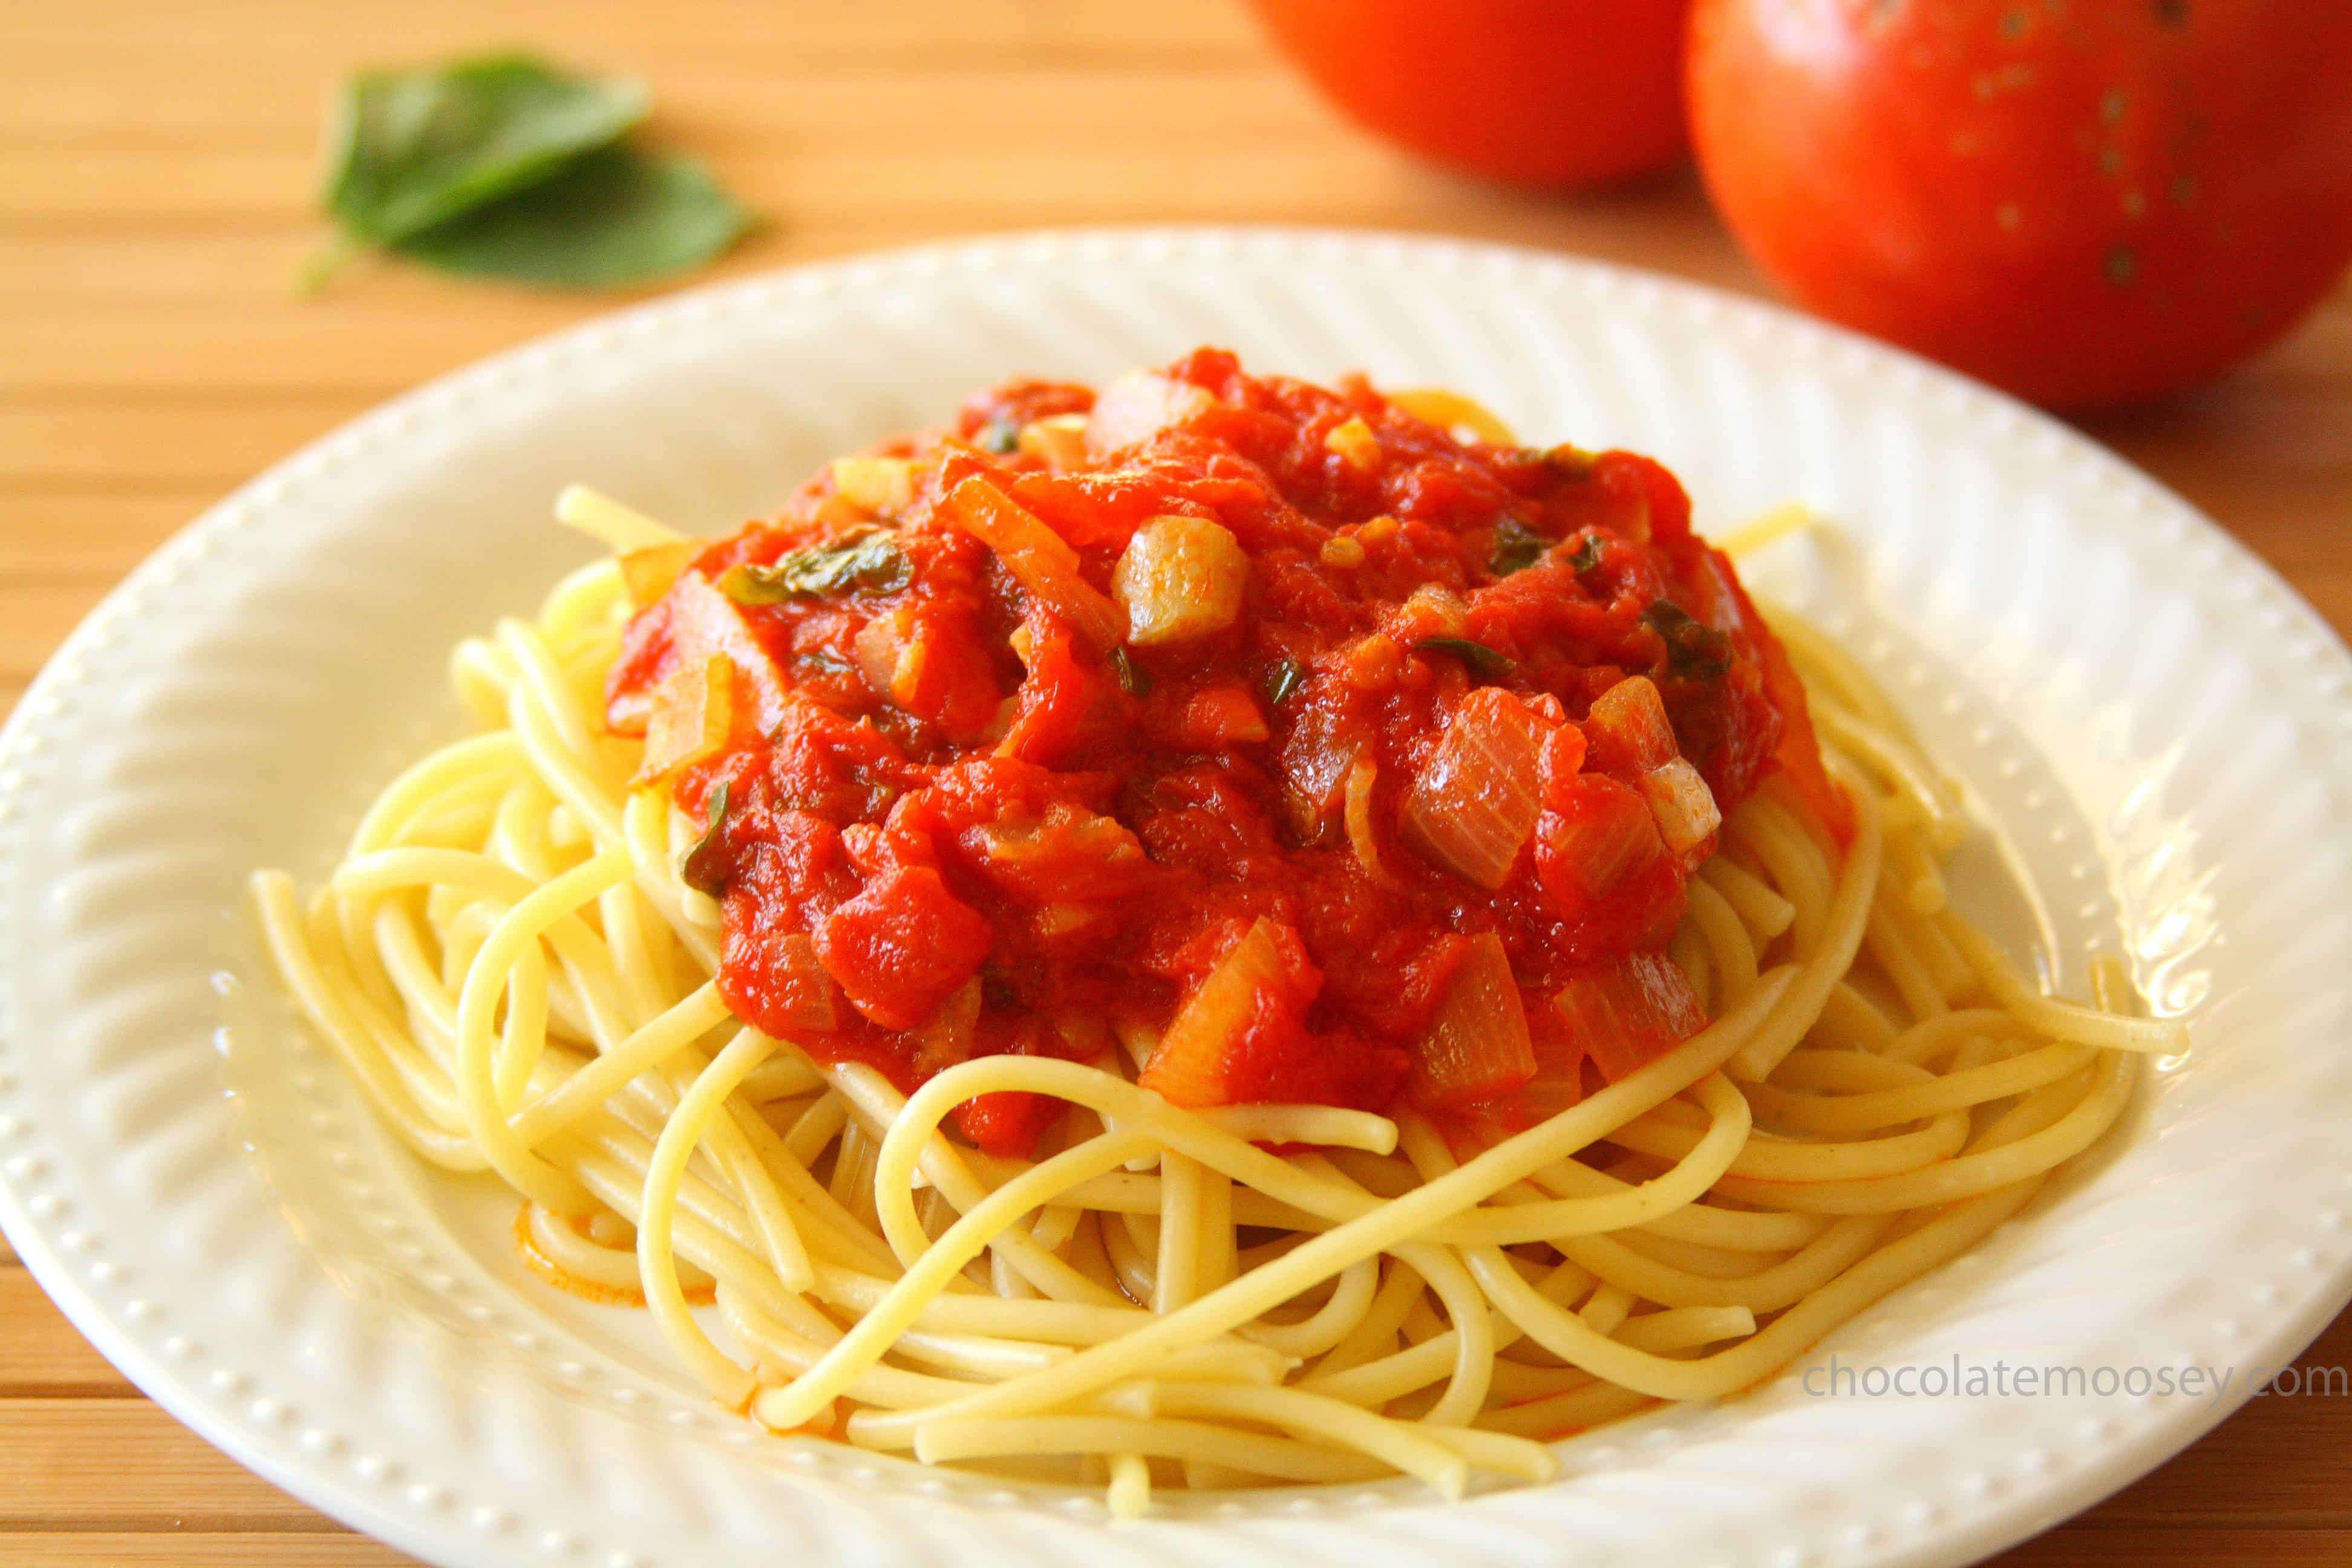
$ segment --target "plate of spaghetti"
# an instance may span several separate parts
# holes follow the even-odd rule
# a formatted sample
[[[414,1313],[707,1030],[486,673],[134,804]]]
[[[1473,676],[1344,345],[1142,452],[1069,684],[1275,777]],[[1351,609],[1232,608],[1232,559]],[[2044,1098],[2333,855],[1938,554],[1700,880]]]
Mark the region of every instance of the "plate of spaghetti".
[[[1369,237],[1184,231],[1045,237],[911,253],[680,297],[491,362],[371,416],[267,476],[166,547],[77,633],[11,722],[0,758],[0,1106],[9,1235],[84,1331],[175,1414],[303,1497],[436,1562],[1962,1562],[2121,1485],[2229,1413],[2181,1374],[2285,1363],[2352,1289],[2335,1131],[2352,1102],[2345,914],[2347,658],[2313,616],[2209,523],[2061,428],[1960,381],[1785,316],[1659,280],[1517,252]]]

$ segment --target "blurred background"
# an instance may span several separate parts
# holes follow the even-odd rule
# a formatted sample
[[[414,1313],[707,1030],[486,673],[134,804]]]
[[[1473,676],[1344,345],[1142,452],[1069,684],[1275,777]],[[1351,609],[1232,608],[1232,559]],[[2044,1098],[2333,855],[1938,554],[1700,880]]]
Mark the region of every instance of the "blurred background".
[[[1780,295],[1717,216],[1699,174],[1674,153],[1619,149],[1658,173],[1570,195],[1453,174],[1370,134],[1315,89],[1239,0],[0,0],[0,712],[9,708],[64,634],[138,558],[227,490],[304,442],[424,379],[666,286],[546,291],[362,254],[307,295],[294,279],[332,232],[320,201],[321,132],[336,86],[354,69],[519,47],[574,70],[642,78],[653,95],[641,142],[693,154],[761,223],[688,282],[926,239],[1049,226],[1201,221],[1380,227],[1505,240],[1662,270],[1747,294]],[[0,1560],[28,1563],[398,1563],[246,1473],[143,1401],[72,1333],[12,1259],[0,1256]],[[2352,291],[2339,284],[2233,373],[2143,408],[2077,416],[2081,427],[2181,491],[2280,569],[2340,631],[2352,626]],[[2273,1399],[2116,1500],[2012,1555],[2013,1563],[2352,1563],[2352,1489],[2343,1486],[2352,1404]],[[1361,53],[1384,0],[1350,17],[1295,20],[1290,41],[1365,112],[1439,140],[1456,117],[1408,68],[1422,46]],[[1527,0],[1504,41],[1523,64],[1590,56],[1591,20],[1620,1]],[[1639,97],[1615,71],[1579,89],[1634,143]],[[2093,238],[2106,288],[2145,283],[2157,258]],[[2102,121],[2129,129],[2136,101],[2095,82]],[[2195,195],[2177,175],[2147,196],[2118,184],[2117,208]],[[2339,1322],[2306,1359],[2352,1363],[2352,1331]],[[2129,0],[2166,27],[2180,26],[2191,0]],[[1807,259],[1764,244],[1781,277],[1803,277]],[[1506,168],[1557,183],[1594,168]],[[1451,155],[1504,167],[1476,137]],[[2116,158],[2158,158],[2161,147],[2124,139]],[[2250,342],[2287,326],[2242,312]],[[2318,213],[2323,251],[2352,226]],[[1731,154],[1761,145],[1734,127]],[[2032,26],[2047,0],[2013,8]]]

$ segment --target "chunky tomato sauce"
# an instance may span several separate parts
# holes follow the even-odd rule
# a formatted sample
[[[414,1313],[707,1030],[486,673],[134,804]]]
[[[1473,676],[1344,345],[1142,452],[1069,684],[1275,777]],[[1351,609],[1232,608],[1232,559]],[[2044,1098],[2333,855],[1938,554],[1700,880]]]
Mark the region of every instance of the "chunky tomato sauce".
[[[1801,689],[1723,556],[1692,535],[1686,496],[1664,468],[1634,454],[1486,445],[1452,435],[1355,379],[1331,388],[1244,374],[1230,353],[1210,349],[1104,389],[1020,381],[975,395],[950,427],[832,466],[771,520],[702,551],[631,624],[607,693],[614,730],[653,735],[647,765],[707,833],[685,868],[723,908],[722,992],[740,1016],[826,1059],[870,1062],[905,1088],[969,1055],[1011,1051],[1096,1059],[1128,1039],[1147,1083],[1183,1104],[1280,1100],[1389,1109],[1404,1097],[1462,1125],[1507,1130],[1573,1100],[1582,1083],[1628,1072],[1700,1022],[1680,973],[1660,956],[1720,817],[1777,767],[1834,823]],[[983,1148],[1027,1153],[1049,1108],[1007,1094],[967,1106],[961,1125]],[[680,747],[695,719],[723,728]]]

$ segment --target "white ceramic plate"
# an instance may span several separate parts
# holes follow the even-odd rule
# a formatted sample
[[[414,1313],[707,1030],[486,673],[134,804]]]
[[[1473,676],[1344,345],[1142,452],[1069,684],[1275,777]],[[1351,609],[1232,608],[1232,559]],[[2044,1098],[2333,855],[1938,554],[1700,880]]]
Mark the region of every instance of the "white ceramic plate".
[[[118,1366],[211,1440],[310,1502],[442,1564],[1180,1564],[1950,1563],[1986,1552],[2084,1505],[2179,1450],[2246,1396],[2251,1366],[2284,1364],[2351,1294],[2352,1122],[2352,663],[2314,615],[2245,552],[2157,486],[2051,421],[1931,368],[1788,315],[1670,281],[1528,252],[1370,236],[1183,231],[1050,236],[901,253],[685,295],[559,336],[425,388],[292,458],[180,534],[83,624],[22,702],[0,747],[0,1222],[45,1287]],[[362,805],[400,760],[460,724],[440,668],[456,637],[523,608],[586,547],[545,521],[556,489],[579,479],[704,531],[768,507],[827,455],[949,414],[964,390],[1013,372],[1096,377],[1205,342],[1234,344],[1257,367],[1471,389],[1532,437],[1646,449],[1678,469],[1716,526],[1795,495],[1837,519],[1856,545],[1780,544],[1750,574],[1823,617],[1903,700],[1990,825],[1962,891],[2061,984],[2078,987],[2086,948],[2120,944],[2158,1005],[2192,1016],[2195,1050],[2160,1067],[2125,1137],[1974,1253],[1865,1315],[1823,1347],[1846,1363],[2240,1369],[2225,1396],[1810,1397],[1794,1374],[1728,1405],[1668,1411],[1567,1443],[1563,1480],[1444,1506],[1410,1484],[1186,1499],[1113,1535],[1096,1498],[1024,1490],[753,1431],[708,1406],[631,1315],[572,1303],[521,1274],[506,1240],[509,1199],[423,1170],[384,1134],[275,991],[239,891],[257,863],[321,877]],[[2040,894],[2000,897],[2004,861]]]

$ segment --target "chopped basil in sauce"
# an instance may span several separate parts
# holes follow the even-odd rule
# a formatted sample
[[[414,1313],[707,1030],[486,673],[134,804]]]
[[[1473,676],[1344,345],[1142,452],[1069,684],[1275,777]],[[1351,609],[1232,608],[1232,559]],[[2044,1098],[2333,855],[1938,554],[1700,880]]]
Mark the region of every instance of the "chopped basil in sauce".
[[[738,605],[762,605],[833,595],[853,589],[879,594],[903,589],[912,579],[912,565],[902,550],[887,534],[877,531],[836,544],[810,546],[784,555],[770,565],[738,564],[722,574],[716,586]]]
[[[1419,639],[1412,645],[1417,652],[1448,654],[1462,660],[1476,677],[1488,679],[1499,679],[1512,670],[1514,663],[1509,658],[1481,643],[1466,638],[1442,637]]]
[[[1109,661],[1121,689],[1130,696],[1142,697],[1150,690],[1152,683],[1150,674],[1134,663],[1124,647],[1113,647],[1109,653]]]
[[[1732,663],[1733,650],[1728,637],[1722,632],[1698,621],[1669,599],[1654,600],[1642,617],[1664,641],[1670,675],[1685,679],[1713,679],[1724,675]]]
[[[680,864],[680,878],[687,885],[715,899],[725,892],[726,868],[720,862],[724,853],[724,831],[729,810],[730,784],[723,780],[709,795],[708,819],[704,833],[687,852]]]
[[[975,443],[982,449],[995,455],[1010,455],[1018,449],[1019,427],[1011,421],[999,419],[992,421],[982,428],[974,437]]]
[[[1496,528],[1490,561],[1490,568],[1496,576],[1507,576],[1533,565],[1549,547],[1549,542],[1513,518],[1505,518]]]
[[[1305,679],[1305,669],[1295,658],[1284,658],[1269,668],[1265,675],[1265,694],[1270,704],[1277,706],[1297,690]]]
[[[1588,532],[1580,538],[1575,550],[1568,558],[1568,563],[1580,578],[1592,571],[1601,563],[1601,551],[1600,535]]]
[[[793,656],[794,665],[812,673],[828,676],[845,676],[856,672],[858,667],[851,661],[821,647],[802,651]]]

